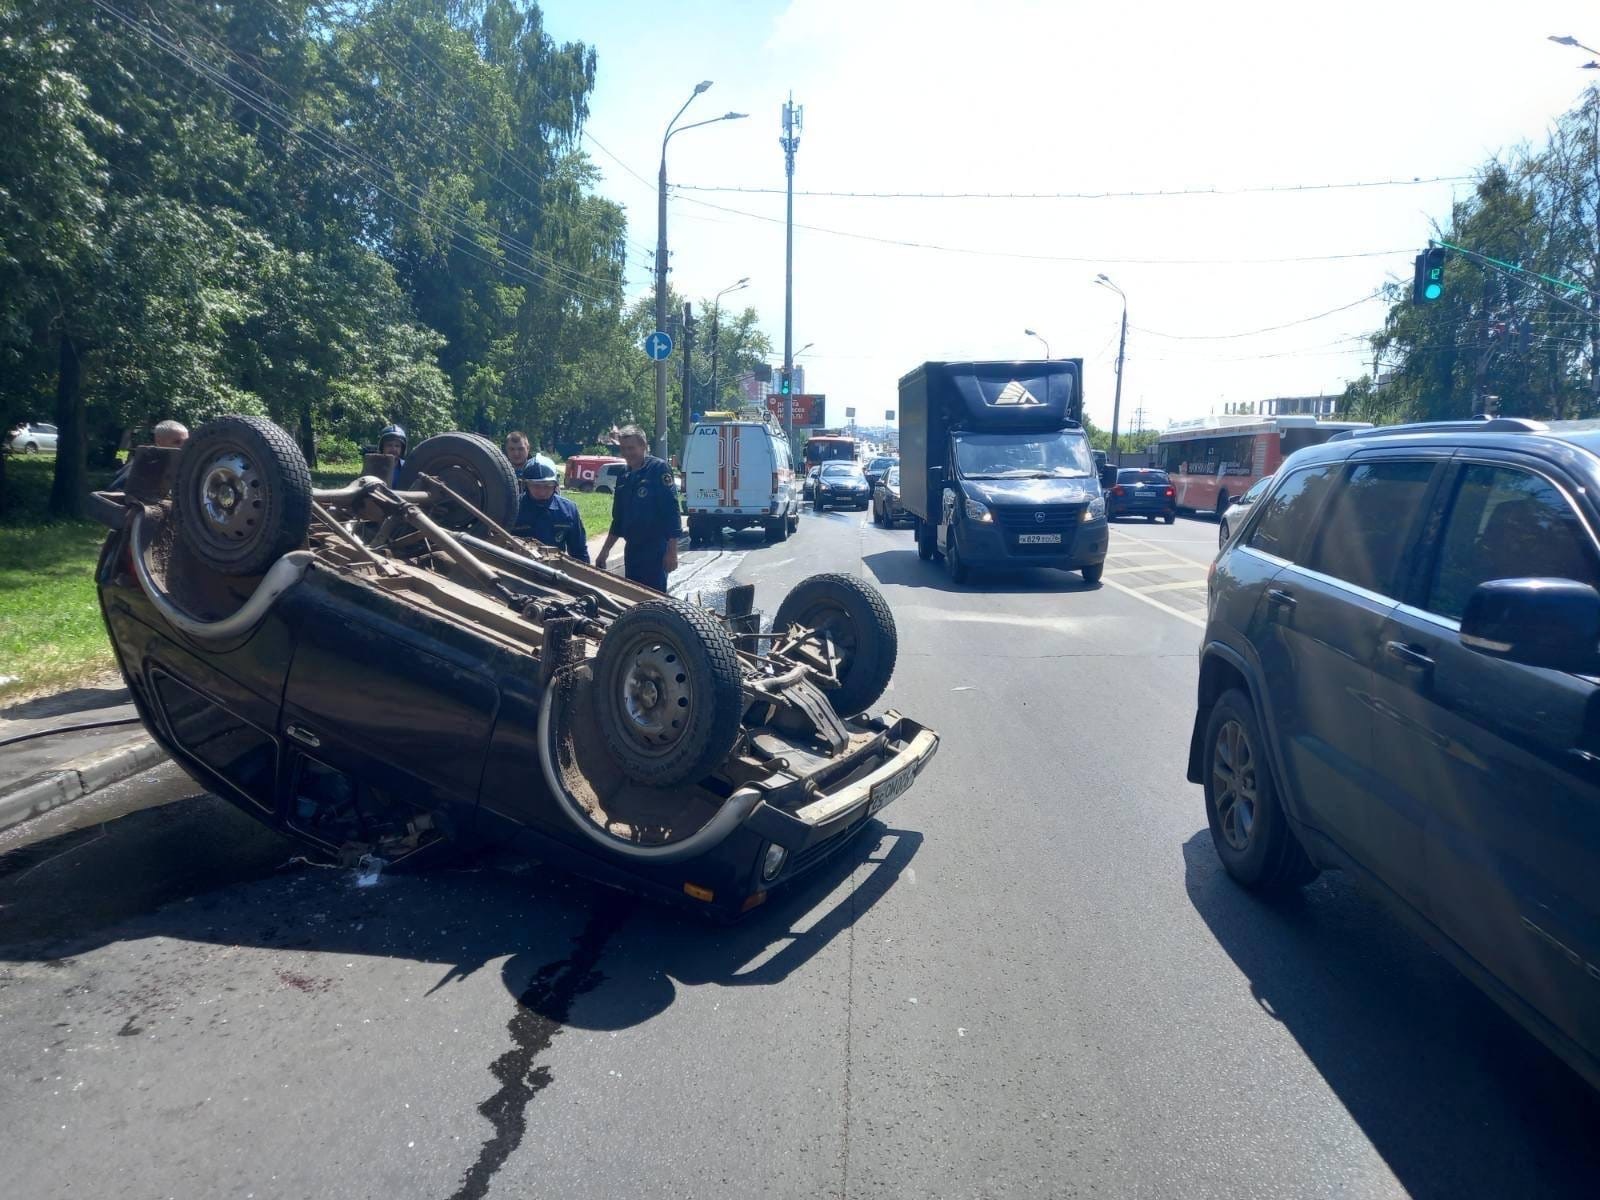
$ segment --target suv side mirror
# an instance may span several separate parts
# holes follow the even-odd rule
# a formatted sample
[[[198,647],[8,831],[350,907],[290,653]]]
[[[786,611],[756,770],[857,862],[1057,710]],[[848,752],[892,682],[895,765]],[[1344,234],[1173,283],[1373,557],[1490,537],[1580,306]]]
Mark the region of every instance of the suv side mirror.
[[[1600,593],[1592,586],[1568,579],[1516,578],[1486,581],[1471,593],[1459,627],[1461,644],[1478,653],[1516,663],[1586,675],[1600,674]]]
[[[1099,479],[1102,489],[1108,490],[1116,484],[1118,469],[1115,465],[1105,465],[1100,468]]]

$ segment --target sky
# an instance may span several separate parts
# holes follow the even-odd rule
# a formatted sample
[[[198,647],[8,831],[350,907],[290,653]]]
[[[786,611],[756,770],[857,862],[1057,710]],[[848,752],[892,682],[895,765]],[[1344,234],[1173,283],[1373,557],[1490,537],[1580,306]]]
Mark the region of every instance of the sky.
[[[543,0],[549,34],[595,47],[599,69],[584,146],[604,176],[599,188],[629,211],[629,292],[650,294],[661,134],[699,80],[714,81],[682,120],[749,113],[674,136],[668,155],[671,284],[698,300],[748,275],[750,286],[723,301],[751,303],[782,355],[784,304],[782,103],[791,92],[805,115],[795,174],[794,348],[807,345],[808,390],[828,394],[830,424],[850,405],[864,423],[895,407],[897,379],[923,360],[1041,357],[1040,333],[1055,357],[1083,357],[1087,408],[1096,424],[1111,425],[1121,298],[1093,281],[1103,271],[1126,293],[1129,325],[1121,413],[1123,429],[1208,415],[1226,402],[1337,392],[1373,366],[1362,337],[1382,324],[1384,305],[1368,298],[1388,279],[1410,280],[1413,258],[1471,182],[1243,193],[1238,190],[1470,176],[1493,154],[1535,143],[1599,73],[1579,69],[1594,56],[1546,40],[1562,33],[1600,47],[1600,7],[1571,1],[1345,0],[1339,4],[1227,3],[845,0]],[[1209,195],[1053,199],[845,198],[801,192],[1085,193],[1212,190]]]

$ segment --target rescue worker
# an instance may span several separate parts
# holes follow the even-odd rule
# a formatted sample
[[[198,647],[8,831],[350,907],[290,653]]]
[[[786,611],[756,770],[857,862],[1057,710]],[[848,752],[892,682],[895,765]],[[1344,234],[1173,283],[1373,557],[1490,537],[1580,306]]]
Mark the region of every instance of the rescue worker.
[[[585,563],[590,563],[587,535],[579,510],[573,502],[557,494],[558,482],[556,473],[547,463],[529,459],[518,473],[523,489],[513,533],[552,546]]]
[[[604,569],[610,551],[618,537],[625,541],[625,577],[666,593],[668,573],[677,568],[677,542],[682,533],[682,520],[672,468],[663,460],[648,454],[645,434],[638,426],[630,425],[619,431],[619,451],[629,469],[617,482],[614,494],[611,527],[594,565]]]
[[[378,453],[392,455],[397,461],[389,482],[390,486],[395,486],[404,464],[404,457],[407,447],[407,435],[405,430],[397,424],[392,424],[382,430],[378,445]]]

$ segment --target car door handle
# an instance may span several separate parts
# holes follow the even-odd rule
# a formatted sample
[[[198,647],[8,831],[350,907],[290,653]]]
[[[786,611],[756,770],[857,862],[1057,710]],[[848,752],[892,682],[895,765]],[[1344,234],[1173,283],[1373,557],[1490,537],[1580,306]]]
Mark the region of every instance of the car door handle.
[[[285,730],[288,736],[310,748],[317,748],[321,745],[319,737],[309,730],[294,724],[288,724]]]
[[[1283,589],[1271,588],[1266,593],[1266,598],[1269,603],[1280,607],[1292,608],[1297,605],[1297,601],[1293,594]]]
[[[1411,645],[1398,641],[1387,641],[1384,648],[1388,655],[1411,667],[1425,669],[1433,667],[1435,661],[1423,651]]]

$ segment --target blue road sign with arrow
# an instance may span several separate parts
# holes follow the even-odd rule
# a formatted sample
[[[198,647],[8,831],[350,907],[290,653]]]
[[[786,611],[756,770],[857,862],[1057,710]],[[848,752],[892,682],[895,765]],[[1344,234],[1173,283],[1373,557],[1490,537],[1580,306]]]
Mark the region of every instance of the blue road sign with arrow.
[[[674,344],[672,338],[667,333],[658,330],[648,335],[644,340],[643,344],[645,352],[650,359],[654,361],[666,360],[671,354]]]

